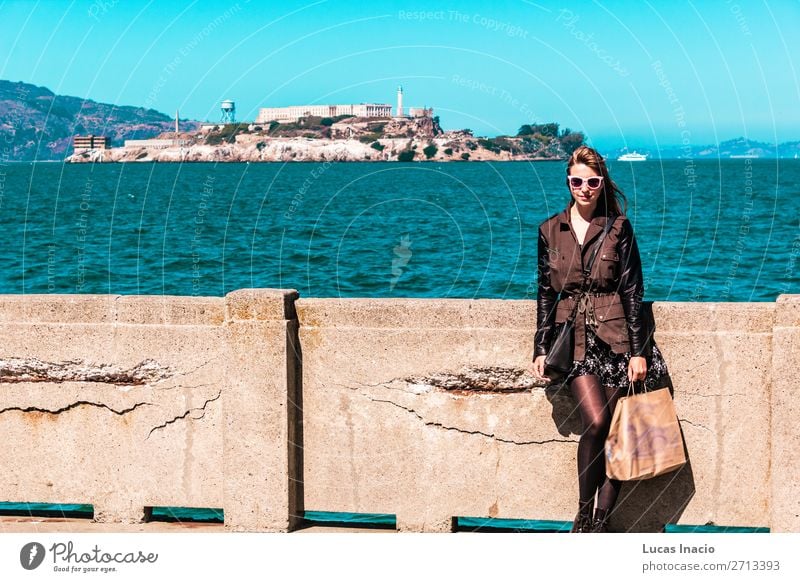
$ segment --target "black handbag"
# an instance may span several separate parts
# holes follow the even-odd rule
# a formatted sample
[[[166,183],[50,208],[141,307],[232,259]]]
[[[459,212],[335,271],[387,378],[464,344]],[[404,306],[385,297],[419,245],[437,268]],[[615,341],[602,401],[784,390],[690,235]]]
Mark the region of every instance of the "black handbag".
[[[577,300],[575,306],[567,320],[562,323],[556,325],[554,337],[544,363],[544,375],[554,382],[559,383],[563,381],[571,369],[573,364],[574,350],[574,341],[575,313],[578,304]]]
[[[607,220],[603,232],[594,247],[588,262],[582,271],[583,279],[581,287],[575,298],[575,304],[569,317],[562,324],[556,324],[553,338],[544,363],[544,375],[555,383],[563,382],[573,366],[575,334],[575,321],[577,309],[582,295],[586,292],[588,279],[598,251],[606,235],[617,217],[612,215]]]

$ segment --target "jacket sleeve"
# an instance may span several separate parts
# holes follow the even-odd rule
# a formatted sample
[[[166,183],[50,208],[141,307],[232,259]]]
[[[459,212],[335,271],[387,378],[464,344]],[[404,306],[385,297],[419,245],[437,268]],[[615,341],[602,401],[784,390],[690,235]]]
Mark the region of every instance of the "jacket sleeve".
[[[540,226],[538,237],[538,278],[537,301],[537,327],[534,340],[534,359],[538,356],[547,354],[551,343],[554,326],[558,292],[551,288],[548,243]]]
[[[632,356],[639,356],[652,357],[652,348],[650,338],[651,333],[642,307],[642,301],[644,294],[644,287],[641,260],[633,229],[629,219],[625,218],[622,224],[618,242],[618,251],[620,258],[620,270],[619,291],[625,314],[627,324]]]

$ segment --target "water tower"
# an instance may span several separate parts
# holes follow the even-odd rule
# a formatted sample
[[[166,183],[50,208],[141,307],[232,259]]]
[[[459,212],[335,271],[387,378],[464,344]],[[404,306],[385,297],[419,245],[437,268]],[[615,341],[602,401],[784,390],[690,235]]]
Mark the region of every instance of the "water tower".
[[[232,100],[225,100],[221,102],[221,123],[235,123],[235,112],[236,114],[235,102]]]

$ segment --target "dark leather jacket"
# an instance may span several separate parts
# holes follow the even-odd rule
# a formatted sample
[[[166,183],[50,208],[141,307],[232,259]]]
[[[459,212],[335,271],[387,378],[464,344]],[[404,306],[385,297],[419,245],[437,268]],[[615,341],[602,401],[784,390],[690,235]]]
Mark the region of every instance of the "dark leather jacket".
[[[615,220],[597,253],[588,282],[589,294],[579,301],[575,327],[575,360],[582,361],[585,357],[585,326],[590,325],[598,337],[610,345],[615,353],[631,352],[632,356],[652,357],[652,335],[651,326],[642,309],[644,288],[640,256],[631,223],[625,215],[594,217],[590,222],[583,245],[579,244],[570,220],[571,201],[566,209],[543,222],[539,227],[538,247],[537,329],[534,341],[534,359],[540,355],[546,355],[551,343],[555,324],[566,320],[576,303],[576,297],[569,294],[579,292],[583,278],[582,269],[609,218]]]

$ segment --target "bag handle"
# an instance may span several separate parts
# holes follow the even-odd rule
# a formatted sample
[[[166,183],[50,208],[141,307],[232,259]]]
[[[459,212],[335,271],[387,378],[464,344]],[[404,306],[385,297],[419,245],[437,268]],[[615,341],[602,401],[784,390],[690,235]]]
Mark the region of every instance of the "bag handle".
[[[645,393],[648,392],[647,386],[643,380],[631,381],[629,380],[630,383],[626,396],[630,397],[631,396],[635,393],[635,383],[640,382],[641,382],[643,390],[642,389],[641,393]]]

